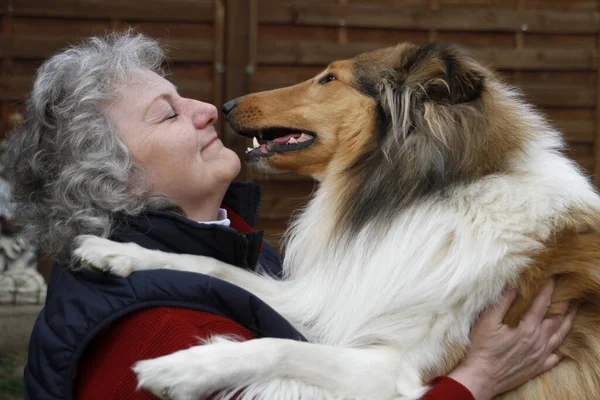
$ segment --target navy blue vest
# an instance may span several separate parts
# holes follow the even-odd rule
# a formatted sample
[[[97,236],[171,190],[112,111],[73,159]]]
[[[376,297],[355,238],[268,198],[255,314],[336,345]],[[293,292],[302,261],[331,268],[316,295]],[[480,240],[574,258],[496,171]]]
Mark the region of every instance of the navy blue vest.
[[[25,399],[38,400],[72,399],[73,379],[77,363],[88,343],[107,325],[126,315],[148,307],[179,307],[205,311],[231,319],[251,330],[259,337],[272,337],[305,340],[286,320],[258,298],[243,289],[220,280],[196,273],[162,270],[136,272],[125,279],[83,270],[74,272],[56,263],[51,275],[46,303],[35,324],[29,346],[28,362],[25,368]],[[112,240],[137,243],[145,247],[170,252],[204,255],[213,257],[241,268],[254,269],[258,265],[275,276],[281,273],[281,260],[276,251],[262,241],[262,232],[240,233],[230,228],[217,225],[203,225],[169,212],[150,212],[141,216],[118,218]],[[248,183],[233,183],[223,202],[252,225],[256,222],[260,197],[259,187]]]

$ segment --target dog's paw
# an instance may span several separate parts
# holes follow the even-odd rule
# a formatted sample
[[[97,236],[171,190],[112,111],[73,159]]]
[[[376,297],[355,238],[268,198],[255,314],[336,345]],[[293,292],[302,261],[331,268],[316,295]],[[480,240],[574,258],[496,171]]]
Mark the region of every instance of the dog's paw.
[[[431,388],[426,386],[418,385],[411,385],[410,387],[403,385],[402,387],[398,387],[398,395],[393,400],[417,400],[422,398],[427,392]]]
[[[195,400],[208,398],[213,393],[227,389],[233,389],[239,382],[240,374],[236,367],[239,363],[239,356],[231,345],[236,344],[225,340],[219,340],[198,346],[155,359],[140,361],[132,367],[138,378],[138,387],[148,390],[161,399],[178,400]]]
[[[91,235],[81,235],[76,240],[76,245],[72,256],[81,261],[82,266],[110,273],[120,277],[126,277],[136,270],[151,269],[152,257],[148,257],[148,251],[133,243],[122,243],[114,242],[110,240]]]
[[[396,386],[397,396],[394,400],[416,400],[422,398],[431,387],[423,386],[420,375],[413,367],[401,367],[398,372],[399,372],[396,382]]]

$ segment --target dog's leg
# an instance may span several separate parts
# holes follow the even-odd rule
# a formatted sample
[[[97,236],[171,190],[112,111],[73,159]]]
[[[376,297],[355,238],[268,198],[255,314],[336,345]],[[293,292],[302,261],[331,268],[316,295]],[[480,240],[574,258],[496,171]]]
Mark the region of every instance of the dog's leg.
[[[272,306],[272,299],[281,292],[282,282],[235,267],[210,257],[182,254],[176,254],[146,249],[134,243],[121,243],[115,242],[95,236],[86,235],[77,237],[77,246],[72,254],[84,264],[88,264],[96,269],[108,272],[121,277],[126,277],[136,271],[159,269],[170,269],[204,274],[226,281],[242,288],[254,294]]]
[[[386,400],[421,397],[426,389],[421,384],[416,371],[400,371],[400,354],[392,349],[383,346],[367,348],[343,348],[289,340],[265,338],[242,342],[236,342],[223,338],[216,338],[206,344],[181,351],[159,358],[139,362],[133,367],[139,379],[139,385],[162,397],[177,400],[187,400],[205,398],[215,392],[223,390],[240,391],[250,385],[250,392],[241,398],[269,398],[269,394],[277,393],[277,399],[331,398],[336,399],[373,399]],[[409,391],[403,393],[404,397],[398,393],[398,373],[412,373],[413,384]],[[285,380],[297,382],[286,391]],[[310,389],[310,395],[303,392],[302,387]]]

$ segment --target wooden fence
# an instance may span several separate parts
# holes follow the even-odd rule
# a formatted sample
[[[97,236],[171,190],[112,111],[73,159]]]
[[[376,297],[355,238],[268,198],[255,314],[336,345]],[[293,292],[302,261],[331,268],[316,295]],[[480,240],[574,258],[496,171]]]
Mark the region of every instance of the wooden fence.
[[[600,0],[227,0],[0,0],[0,119],[2,130],[7,131],[18,118],[18,112],[31,84],[32,77],[41,60],[63,47],[84,37],[130,26],[164,41],[171,50],[173,76],[183,94],[216,104],[249,92],[285,86],[311,77],[331,61],[403,41],[422,43],[440,40],[460,43],[470,48],[482,59],[499,69],[508,81],[522,88],[529,100],[540,108],[566,135],[571,155],[600,185],[600,113],[599,104]],[[266,177],[243,168],[240,179],[256,181],[262,185],[264,194],[260,225],[276,245],[276,238],[285,228],[291,212],[305,203],[314,186],[312,181],[289,175]],[[221,126],[225,143],[242,154],[248,143]]]

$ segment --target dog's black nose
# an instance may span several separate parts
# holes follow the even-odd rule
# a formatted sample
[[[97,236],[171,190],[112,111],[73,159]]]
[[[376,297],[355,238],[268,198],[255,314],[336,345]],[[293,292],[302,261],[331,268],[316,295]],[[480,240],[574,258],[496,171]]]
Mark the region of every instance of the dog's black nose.
[[[222,110],[225,116],[227,116],[237,105],[238,104],[237,99],[233,99],[235,100],[231,100],[222,105]]]

